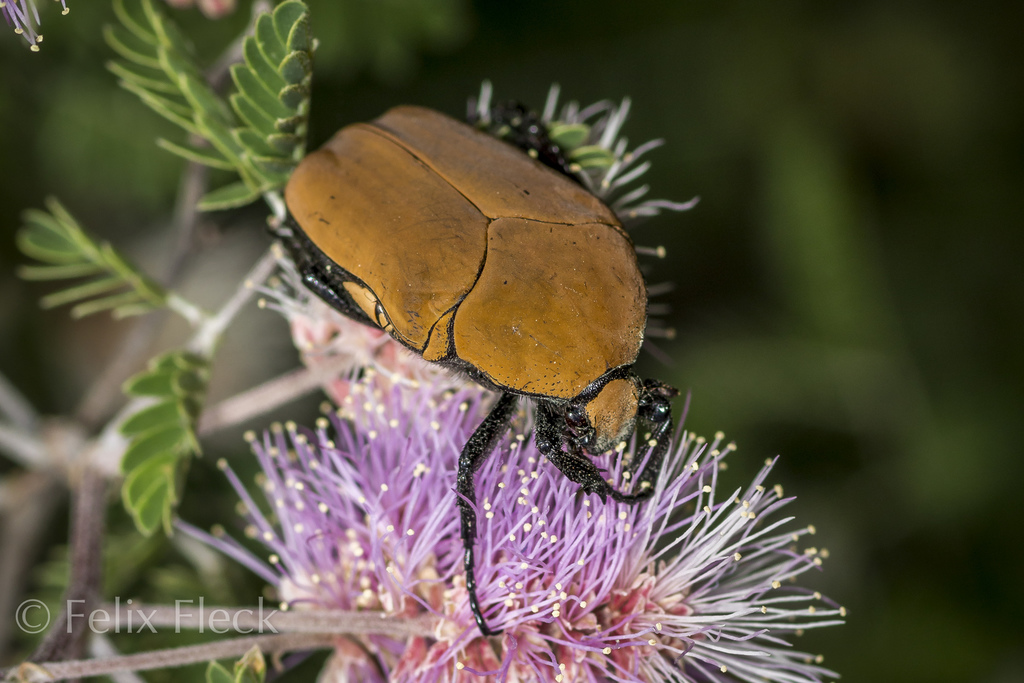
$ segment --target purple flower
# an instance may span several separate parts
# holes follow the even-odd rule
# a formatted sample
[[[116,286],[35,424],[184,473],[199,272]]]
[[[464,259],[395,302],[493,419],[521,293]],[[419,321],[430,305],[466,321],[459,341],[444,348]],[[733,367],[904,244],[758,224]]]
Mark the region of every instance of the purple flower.
[[[435,615],[440,618],[433,636],[402,641],[376,636],[340,640],[324,680],[379,680],[381,672],[391,681],[817,681],[837,675],[820,666],[821,659],[792,649],[788,638],[799,630],[841,623],[845,610],[792,581],[818,567],[827,553],[804,543],[814,527],[795,527],[775,514],[786,502],[780,487],[765,486],[773,462],[769,460],[748,488],[723,495],[718,480],[726,455],[735,448],[718,433],[712,442],[684,433],[678,435],[650,500],[634,507],[578,495],[574,485],[543,461],[530,441],[530,413],[522,412],[513,431],[477,475],[479,527],[477,573],[480,600],[489,622],[504,633],[484,639],[475,626],[465,591],[454,484],[457,455],[488,407],[487,393],[472,387],[438,397],[430,388],[385,387],[376,375],[353,384],[339,411],[319,420],[315,431],[277,424],[260,440],[249,436],[264,472],[258,478],[270,506],[257,503],[230,469],[226,472],[243,501],[247,535],[262,542],[270,553],[268,566],[230,538],[215,538],[188,527],[274,584],[290,609],[355,609],[397,616]],[[617,486],[628,488],[627,454],[608,453],[601,463]]]
[[[29,43],[31,51],[37,51],[44,37],[38,31],[40,21],[38,11],[33,0],[0,0],[0,12],[9,25],[13,26],[15,33],[24,36]],[[66,5],[66,0],[59,0],[62,7],[62,14],[66,15],[69,11]]]

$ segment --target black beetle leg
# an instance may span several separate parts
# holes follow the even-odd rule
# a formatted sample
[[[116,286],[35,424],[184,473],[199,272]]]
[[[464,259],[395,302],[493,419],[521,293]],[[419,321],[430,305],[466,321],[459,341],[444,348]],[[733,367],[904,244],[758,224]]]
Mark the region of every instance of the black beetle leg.
[[[629,470],[635,481],[634,490],[639,493],[648,489],[652,490],[668,448],[673,425],[670,400],[680,393],[676,389],[657,380],[649,379],[644,381],[639,411],[640,417],[650,425],[651,429],[649,444],[652,449],[643,470],[637,476],[637,469],[643,460],[640,448],[635,455]]]
[[[560,417],[548,406],[538,402],[535,431],[537,448],[566,478],[580,485],[583,492],[597,494],[604,502],[610,495],[613,499],[625,502],[636,502],[650,494],[639,497],[625,495],[617,491],[603,478],[599,469],[571,440],[567,440],[560,423]],[[568,450],[562,451],[562,444],[567,444]]]
[[[671,418],[657,426],[651,438],[658,440],[638,480],[635,493],[625,494],[612,487],[602,476],[600,470],[571,440],[567,440],[559,425],[559,416],[546,406],[538,404],[535,432],[537,449],[566,477],[581,486],[584,492],[598,494],[604,501],[608,496],[619,502],[634,504],[649,498],[654,492],[653,482],[660,470],[668,445],[668,440],[662,437],[671,429]],[[560,449],[563,443],[567,443],[568,451]]]
[[[654,442],[651,452],[643,469],[635,479],[634,489],[636,493],[632,495],[647,497],[653,493],[655,480],[660,472],[663,461],[668,449],[670,440],[669,435],[672,431],[673,420],[670,414],[667,419],[660,422],[654,423],[650,440]],[[632,464],[638,466],[642,459],[642,449],[638,449]],[[630,472],[635,475],[635,471],[631,467]]]
[[[471,436],[461,452],[458,464],[456,491],[459,495],[457,501],[460,508],[461,533],[464,549],[464,566],[471,609],[479,629],[484,636],[495,635],[501,631],[492,631],[487,625],[482,613],[476,591],[474,545],[476,538],[476,516],[473,506],[476,502],[473,475],[493,451],[499,439],[509,427],[515,405],[515,395],[508,393],[503,393],[488,415]]]

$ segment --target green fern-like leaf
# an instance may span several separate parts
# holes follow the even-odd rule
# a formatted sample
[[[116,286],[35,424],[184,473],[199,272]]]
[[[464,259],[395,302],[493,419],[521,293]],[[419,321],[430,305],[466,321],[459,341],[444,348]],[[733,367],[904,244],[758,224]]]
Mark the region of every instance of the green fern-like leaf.
[[[152,360],[147,370],[129,379],[124,388],[129,396],[152,398],[153,402],[130,416],[121,426],[121,432],[130,441],[121,463],[125,480],[121,490],[124,503],[142,534],[150,535],[160,528],[170,534],[174,514],[182,492],[184,478],[192,455],[201,453],[195,433],[195,424],[204,401],[209,375],[209,359],[180,349]]]
[[[262,193],[282,188],[294,167],[304,155],[312,68],[312,44],[308,9],[302,0],[287,0],[257,19],[255,33],[243,42],[244,61],[231,67],[231,76],[237,91],[226,99],[217,94],[204,79],[186,40],[152,0],[114,0],[115,14],[120,24],[106,28],[106,41],[122,59],[107,66],[119,79],[121,84],[155,112],[208,143],[205,147],[184,146],[163,140],[158,142],[162,148],[195,163],[238,172],[244,192],[234,184],[214,191],[200,202],[204,210],[241,206],[257,199]]]
[[[48,211],[30,210],[24,214],[24,226],[17,235],[17,244],[23,253],[46,265],[23,266],[19,272],[22,278],[33,280],[58,280],[90,278],[83,282],[46,296],[40,302],[47,308],[76,303],[71,312],[77,318],[110,309],[116,319],[142,313],[164,306],[169,293],[143,274],[107,243],[101,243],[85,232],[66,209],[54,198],[46,201]]]

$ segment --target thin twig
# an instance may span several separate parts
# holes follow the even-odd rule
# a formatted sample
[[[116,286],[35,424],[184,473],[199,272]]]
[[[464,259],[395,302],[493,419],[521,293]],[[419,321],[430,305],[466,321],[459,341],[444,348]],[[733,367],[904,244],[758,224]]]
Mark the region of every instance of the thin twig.
[[[159,310],[139,320],[125,338],[113,359],[89,389],[76,410],[76,417],[87,427],[94,428],[107,418],[117,402],[123,398],[121,386],[130,375],[138,370],[144,359],[153,354],[151,348],[167,318],[167,310]],[[197,202],[206,190],[208,171],[202,165],[190,162],[185,167],[179,185],[173,224],[178,235],[175,247],[169,260],[163,282],[168,287],[172,287],[180,276],[185,262],[192,250],[198,217]]]
[[[328,362],[316,368],[298,368],[220,402],[204,410],[199,420],[198,435],[204,436],[229,427],[243,423],[308,394],[322,387],[325,377],[332,377],[352,365],[352,358],[338,357],[335,363]]]
[[[19,601],[24,599],[26,571],[36,559],[39,545],[47,540],[46,531],[54,514],[65,498],[65,481],[51,473],[34,471],[10,473],[5,479],[0,489],[0,544],[4,550],[0,555],[0,661],[5,658],[15,620],[11,618]]]
[[[209,171],[207,167],[194,162],[188,162],[182,176],[175,205],[173,224],[177,239],[172,257],[168,263],[164,281],[169,284],[178,282],[187,259],[192,253],[195,243],[195,237],[200,215],[198,208],[198,202],[207,191]],[[198,144],[199,140],[191,139],[192,144]]]
[[[400,639],[431,635],[436,627],[437,618],[430,615],[412,618],[387,617],[381,614],[335,610],[323,611],[283,612],[261,606],[245,608],[203,607],[191,603],[177,606],[104,605],[103,625],[115,625],[126,632],[156,631],[166,627],[223,633],[214,627],[228,625],[237,632],[258,632],[258,635],[204,644],[94,660],[26,664],[6,671],[7,679],[23,681],[53,681],[76,677],[107,675],[118,672],[182,666],[193,663],[240,656],[256,645],[265,653],[277,653],[290,650],[307,650],[331,647],[340,635],[382,635]]]
[[[142,671],[163,668],[178,667],[211,660],[240,657],[254,646],[265,652],[273,653],[296,650],[324,649],[332,646],[337,636],[330,634],[301,634],[264,635],[239,638],[198,645],[166,649],[105,659],[84,660],[38,664],[27,663],[0,673],[4,674],[6,680],[33,682],[38,681],[56,681],[93,676],[107,675],[123,671]]]
[[[138,370],[144,359],[151,355],[151,348],[167,317],[167,310],[158,310],[137,321],[121,343],[112,360],[103,370],[98,378],[93,382],[75,410],[76,419],[88,428],[94,428],[107,418],[109,413],[123,397],[121,386],[130,375]]]
[[[31,432],[36,428],[38,421],[38,416],[28,399],[0,372],[0,416],[5,416],[11,424],[26,432]]]
[[[79,658],[84,654],[88,630],[84,624],[75,630],[68,621],[67,612],[68,606],[79,605],[86,613],[98,598],[102,579],[102,552],[105,522],[106,494],[107,481],[99,472],[88,466],[84,466],[78,485],[73,488],[73,505],[70,535],[69,580],[60,616],[30,658],[32,662],[62,660],[68,658]]]
[[[211,356],[224,331],[255,291],[255,285],[261,283],[273,272],[277,262],[272,248],[268,250],[253,267],[231,297],[216,314],[206,319],[187,344],[188,348],[203,355]],[[110,420],[94,441],[88,457],[91,465],[111,478],[119,473],[120,460],[127,446],[127,440],[119,431],[124,421],[154,401],[150,398],[135,398],[130,401]]]
[[[42,469],[51,464],[47,448],[41,440],[30,432],[13,426],[0,423],[0,452],[6,453],[26,469]]]
[[[77,418],[88,427],[93,428],[109,415],[117,401],[122,397],[121,386],[125,379],[138,369],[144,359],[151,354],[151,348],[166,318],[166,311],[161,310],[139,320],[125,339],[113,360],[92,385],[76,410]],[[176,284],[194,247],[196,230],[199,220],[198,201],[207,191],[209,171],[205,166],[189,161],[183,171],[179,184],[172,224],[177,238],[162,281],[169,288]],[[206,79],[216,91],[222,91],[228,82],[227,76],[231,65],[242,60],[242,51],[245,37],[252,34],[258,14],[269,10],[266,2],[256,2],[253,8],[252,20],[246,31],[235,40],[205,74]]]
[[[103,634],[95,633],[90,640],[89,645],[89,653],[93,660],[114,658],[120,656],[120,654],[111,641],[109,637]],[[141,677],[130,671],[120,671],[110,673],[110,678],[116,683],[146,683]]]
[[[276,267],[277,262],[273,249],[268,249],[252,268],[233,295],[216,314],[204,322],[196,332],[188,344],[190,349],[202,354],[210,356],[227,327],[238,313],[242,307],[254,294],[256,285],[266,280]]]
[[[437,625],[438,618],[431,615],[410,618],[388,617],[381,613],[333,610],[282,611],[273,606],[261,604],[248,607],[227,607],[206,605],[190,600],[173,605],[117,604],[108,603],[100,606],[105,624],[116,624],[124,632],[130,627],[134,632],[158,632],[162,629],[191,630],[221,634],[228,633],[300,633],[346,635],[383,635],[400,639],[430,635]]]

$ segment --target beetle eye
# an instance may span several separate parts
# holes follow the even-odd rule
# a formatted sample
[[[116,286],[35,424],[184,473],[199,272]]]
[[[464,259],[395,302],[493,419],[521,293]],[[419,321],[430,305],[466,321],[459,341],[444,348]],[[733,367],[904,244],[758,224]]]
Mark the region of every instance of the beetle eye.
[[[571,404],[566,408],[565,415],[566,422],[569,427],[578,430],[588,425],[588,420],[584,408],[576,404]]]

